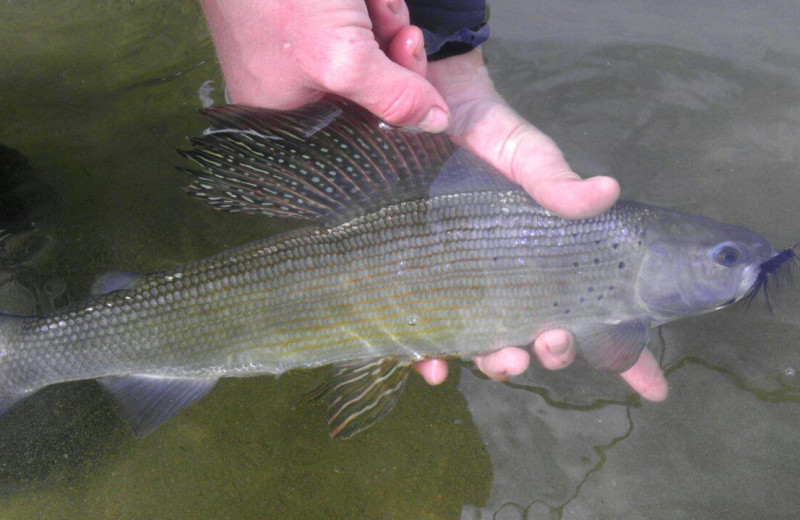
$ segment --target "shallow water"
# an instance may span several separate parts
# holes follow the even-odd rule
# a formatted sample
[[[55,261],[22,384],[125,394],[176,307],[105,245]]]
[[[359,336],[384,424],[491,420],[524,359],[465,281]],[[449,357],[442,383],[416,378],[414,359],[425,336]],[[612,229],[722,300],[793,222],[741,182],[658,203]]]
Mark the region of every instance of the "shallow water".
[[[296,402],[323,374],[318,371],[223,382],[206,398],[145,440],[134,439],[114,416],[108,400],[92,382],[53,386],[25,402],[0,421],[0,518],[305,518],[546,519],[794,518],[800,506],[800,374],[800,290],[784,291],[780,308],[771,316],[762,305],[728,310],[664,326],[652,345],[667,367],[671,395],[664,404],[640,403],[617,379],[594,374],[580,363],[558,374],[535,368],[506,385],[484,380],[466,363],[444,387],[430,388],[414,379],[397,410],[374,428],[348,441],[329,441],[320,407]],[[491,71],[509,102],[557,140],[577,172],[616,175],[627,198],[698,213],[757,229],[781,248],[799,241],[800,44],[796,35],[800,11],[793,3],[675,2],[663,5],[631,0],[598,2],[506,0],[492,3],[492,41],[485,47]],[[50,272],[67,281],[75,295],[85,294],[95,274],[110,270],[144,271],[184,262],[284,229],[286,222],[213,212],[180,192],[187,179],[172,166],[181,162],[174,151],[205,126],[198,114],[201,85],[215,81],[211,97],[222,103],[219,73],[203,23],[194,2],[8,2],[0,6],[0,105],[5,116],[0,141],[29,157],[36,177],[54,188],[59,202],[34,212],[36,228],[56,239],[59,250]]]

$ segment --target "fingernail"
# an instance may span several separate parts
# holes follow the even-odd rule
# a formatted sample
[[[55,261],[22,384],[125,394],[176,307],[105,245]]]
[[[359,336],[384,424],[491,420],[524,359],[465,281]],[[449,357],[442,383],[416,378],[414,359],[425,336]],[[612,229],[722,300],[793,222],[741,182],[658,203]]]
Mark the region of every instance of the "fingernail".
[[[422,62],[426,57],[424,43],[424,39],[420,38],[414,51],[413,56],[418,62]]]
[[[548,352],[554,355],[560,356],[566,353],[569,345],[567,343],[559,342],[560,343],[552,344],[548,343],[546,347]]]
[[[395,14],[399,14],[400,13],[402,9],[402,4],[400,3],[404,0],[390,0],[386,3],[390,11]]]
[[[417,126],[425,132],[436,133],[444,131],[447,127],[448,123],[448,117],[445,111],[438,107],[434,106],[429,111],[421,122]]]

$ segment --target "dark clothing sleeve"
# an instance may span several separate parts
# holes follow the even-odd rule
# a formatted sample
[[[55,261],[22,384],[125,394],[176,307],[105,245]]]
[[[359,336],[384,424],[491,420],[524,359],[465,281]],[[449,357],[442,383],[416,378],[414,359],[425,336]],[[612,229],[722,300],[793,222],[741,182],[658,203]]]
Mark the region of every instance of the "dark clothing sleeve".
[[[429,61],[446,58],[452,56],[467,53],[487,40],[489,36],[489,27],[487,23],[489,15],[489,10],[485,0],[405,0],[409,8],[411,23],[421,28],[424,36],[426,54]]]

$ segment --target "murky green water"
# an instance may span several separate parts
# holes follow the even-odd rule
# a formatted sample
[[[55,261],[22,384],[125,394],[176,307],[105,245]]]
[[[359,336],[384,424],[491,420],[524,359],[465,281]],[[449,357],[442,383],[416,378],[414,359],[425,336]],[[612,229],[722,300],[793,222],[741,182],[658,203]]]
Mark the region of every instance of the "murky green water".
[[[791,370],[800,368],[800,291],[784,292],[783,309],[770,316],[762,306],[722,312],[666,326],[654,345],[669,368],[670,398],[662,404],[641,404],[615,379],[594,374],[579,364],[559,374],[536,369],[508,385],[484,381],[467,368],[439,389],[414,381],[396,411],[375,428],[349,441],[331,442],[319,406],[297,405],[298,397],[321,377],[319,371],[221,382],[209,396],[145,440],[134,439],[113,415],[108,399],[92,382],[61,385],[36,394],[0,421],[0,518],[223,518],[484,519],[793,518],[800,505],[800,380]],[[755,228],[783,247],[800,241],[800,156],[800,44],[796,37],[800,13],[791,3],[671,3],[669,7],[630,0],[591,3],[508,0],[493,3],[493,40],[486,48],[492,73],[509,101],[557,140],[578,172],[614,174],[622,181],[626,197],[700,213]],[[282,230],[285,222],[213,212],[180,191],[187,179],[172,167],[182,161],[174,151],[203,128],[198,90],[208,79],[220,87],[219,71],[197,7],[193,2],[7,2],[0,6],[0,141],[29,157],[36,177],[54,188],[59,202],[33,213],[37,228],[54,237],[60,249],[49,269],[82,296],[97,273],[110,270],[144,271],[184,262]]]
[[[323,373],[294,373],[284,377],[223,381],[209,398],[166,428],[143,440],[136,440],[113,414],[108,400],[92,382],[58,386],[38,394],[5,417],[0,428],[0,517],[5,518],[440,518],[457,517],[463,503],[486,500],[491,472],[489,460],[454,383],[432,391],[416,380],[398,412],[383,426],[351,442],[334,442],[329,439],[322,409],[316,405],[296,406],[300,396],[318,382]],[[61,204],[35,213],[35,226],[54,237],[60,248],[54,268],[81,296],[97,273],[109,270],[148,270],[181,263],[259,238],[286,227],[287,223],[222,214],[190,199],[180,189],[188,180],[173,167],[182,161],[174,150],[187,147],[186,137],[203,131],[198,88],[209,79],[221,84],[215,57],[196,4],[188,2],[72,2],[8,3],[0,8],[0,105],[5,115],[0,142],[28,156],[39,178],[55,189]],[[210,95],[222,103],[219,89]]]

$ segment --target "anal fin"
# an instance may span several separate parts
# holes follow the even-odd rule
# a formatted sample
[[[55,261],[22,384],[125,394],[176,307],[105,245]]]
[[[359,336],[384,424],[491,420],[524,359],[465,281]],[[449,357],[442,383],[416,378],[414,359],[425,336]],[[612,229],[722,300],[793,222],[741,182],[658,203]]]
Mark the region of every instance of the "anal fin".
[[[105,389],[110,392],[118,405],[120,414],[129,424],[134,434],[138,437],[147,436],[167,421],[207,394],[217,382],[216,378],[207,379],[185,378],[172,378],[143,375],[129,375],[131,376],[108,377],[97,380]]]
[[[411,360],[395,358],[380,358],[362,362],[340,364],[335,366],[330,380],[311,392],[308,397],[314,399],[326,397],[328,402],[328,420],[331,438],[345,439],[365,430],[376,423],[393,409],[404,389],[411,366]]]

